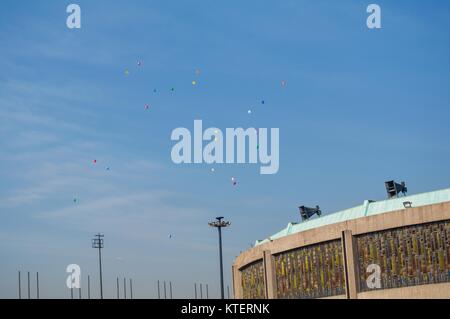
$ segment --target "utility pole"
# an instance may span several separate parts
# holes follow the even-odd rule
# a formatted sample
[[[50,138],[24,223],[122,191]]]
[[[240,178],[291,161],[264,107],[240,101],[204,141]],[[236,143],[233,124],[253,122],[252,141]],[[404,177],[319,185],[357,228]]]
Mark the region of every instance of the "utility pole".
[[[88,274],[88,299],[90,299],[90,277]]]
[[[197,285],[198,284],[194,283],[195,295],[195,299],[197,299]]]
[[[22,299],[21,292],[21,273],[22,272],[18,271],[18,287],[19,299]]]
[[[173,299],[172,292],[172,283],[170,280],[169,284],[170,290],[170,299]]]
[[[117,289],[117,299],[120,299],[119,286],[119,278],[117,277],[116,285]]]
[[[164,281],[164,299],[167,299],[166,286],[166,281]]]
[[[126,292],[126,278],[124,278],[124,299],[127,299]]]
[[[207,283],[206,286],[206,299],[209,299],[208,285]]]
[[[158,293],[158,299],[161,299],[160,290],[160,282],[158,279],[157,283]]]
[[[202,285],[200,282],[200,299],[203,299]]]
[[[36,293],[37,299],[40,299],[39,288],[39,274],[37,271],[36,276],[36,289],[37,287]]]
[[[26,273],[28,274],[28,299],[31,299],[31,295],[30,282],[30,272]]]
[[[130,285],[130,299],[133,299],[133,291],[132,284],[132,280],[130,277],[129,281]]]
[[[215,227],[218,229],[219,239],[219,248],[220,268],[220,279],[221,295],[221,299],[224,299],[224,292],[223,271],[223,267],[222,246],[222,238],[221,229],[224,227],[230,226],[232,224],[229,222],[222,219],[225,217],[216,217],[216,221],[215,221],[208,223],[210,227]]]
[[[104,248],[104,241],[103,239],[104,235],[99,233],[98,233],[92,241],[92,248],[98,249],[99,256],[99,260],[100,280],[100,298],[103,299],[103,293],[102,274],[102,266],[101,253],[101,249]]]

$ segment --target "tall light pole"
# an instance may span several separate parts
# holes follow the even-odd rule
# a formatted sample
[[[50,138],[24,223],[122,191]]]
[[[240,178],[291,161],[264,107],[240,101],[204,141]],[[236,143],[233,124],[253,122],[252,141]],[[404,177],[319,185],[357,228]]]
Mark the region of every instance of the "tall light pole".
[[[104,235],[99,233],[100,234],[95,235],[95,237],[96,238],[92,239],[92,248],[98,249],[99,255],[99,259],[100,279],[100,298],[103,299],[103,293],[102,276],[102,272],[101,253],[101,249],[104,248],[104,241],[103,239]]]
[[[216,221],[210,222],[209,221],[209,226],[218,228],[219,240],[219,247],[220,267],[220,277],[221,295],[221,299],[224,299],[224,289],[223,272],[223,268],[222,247],[222,238],[221,229],[222,227],[226,227],[231,225],[232,224],[228,221],[223,220],[224,217],[216,217]]]

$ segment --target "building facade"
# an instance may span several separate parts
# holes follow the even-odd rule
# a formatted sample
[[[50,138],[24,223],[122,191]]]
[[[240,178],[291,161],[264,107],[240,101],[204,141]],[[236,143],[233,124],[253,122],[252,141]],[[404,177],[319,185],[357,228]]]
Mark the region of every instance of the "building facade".
[[[238,256],[232,267],[234,291],[235,298],[253,299],[276,298],[296,299],[313,298],[450,298],[450,189],[391,199],[383,201],[365,201],[363,205],[296,224],[290,223],[285,229],[263,241],[258,241],[254,247]]]

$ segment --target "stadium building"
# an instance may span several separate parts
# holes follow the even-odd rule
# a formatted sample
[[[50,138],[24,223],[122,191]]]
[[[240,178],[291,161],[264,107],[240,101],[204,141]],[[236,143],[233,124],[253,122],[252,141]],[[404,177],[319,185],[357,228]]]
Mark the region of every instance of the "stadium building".
[[[353,299],[376,298],[450,298],[450,188],[432,192],[408,196],[394,196],[390,194],[391,199],[380,201],[365,201],[362,205],[335,213],[309,219],[307,215],[301,223],[289,223],[286,228],[264,240],[256,242],[254,247],[240,254],[236,259],[232,268],[234,293],[235,298],[253,299],[258,298],[346,298]]]

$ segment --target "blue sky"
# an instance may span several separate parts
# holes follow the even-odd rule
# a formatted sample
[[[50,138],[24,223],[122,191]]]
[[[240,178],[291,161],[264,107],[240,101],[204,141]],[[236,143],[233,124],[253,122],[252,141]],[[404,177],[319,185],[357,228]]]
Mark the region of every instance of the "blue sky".
[[[97,281],[97,254],[90,246],[91,237],[99,231],[105,234],[104,265],[105,297],[115,297],[115,277],[133,277],[135,297],[156,297],[156,280],[173,281],[175,298],[193,297],[193,282],[209,284],[211,297],[219,296],[217,234],[206,223],[221,214],[233,223],[224,233],[225,284],[230,285],[232,260],[257,239],[261,239],[300,219],[297,206],[319,204],[326,214],[363,203],[364,199],[385,199],[384,180],[406,180],[411,194],[449,187],[450,173],[449,127],[450,4],[443,1],[377,1],[382,10],[382,30],[369,30],[366,26],[368,1],[75,1],[82,9],[82,28],[78,30],[66,28],[66,7],[71,1],[4,1],[0,3],[0,224],[0,298],[17,297],[17,270],[40,272],[42,297],[67,297],[65,266],[72,263],[81,265],[84,285],[88,274]],[[259,175],[259,165],[242,164],[204,165],[174,165],[170,159],[172,130],[178,127],[193,129],[193,120],[202,119],[204,127],[264,127],[280,129],[280,169],[277,175]],[[238,185],[232,186],[231,177],[237,177]]]

